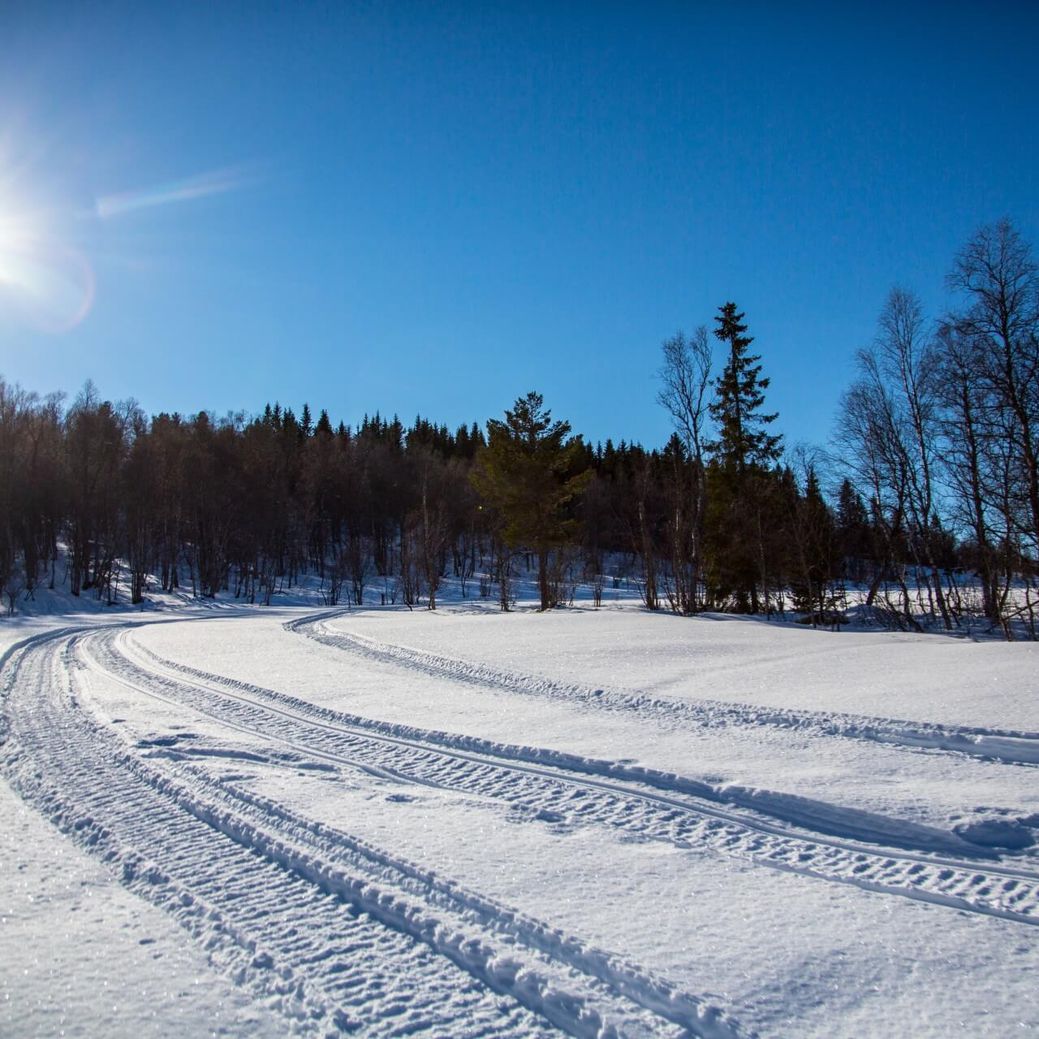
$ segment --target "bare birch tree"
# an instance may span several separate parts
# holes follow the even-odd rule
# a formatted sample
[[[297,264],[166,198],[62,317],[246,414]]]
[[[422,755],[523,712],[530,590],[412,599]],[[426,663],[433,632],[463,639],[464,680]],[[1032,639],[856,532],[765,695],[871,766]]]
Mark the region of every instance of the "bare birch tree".
[[[703,607],[704,537],[707,496],[706,468],[704,462],[705,431],[708,418],[708,389],[711,382],[712,354],[707,326],[699,326],[689,338],[680,331],[663,343],[664,362],[658,373],[663,385],[657,399],[671,416],[683,450],[670,452],[671,499],[669,503],[668,535],[670,551],[671,605],[677,612],[692,613]]]

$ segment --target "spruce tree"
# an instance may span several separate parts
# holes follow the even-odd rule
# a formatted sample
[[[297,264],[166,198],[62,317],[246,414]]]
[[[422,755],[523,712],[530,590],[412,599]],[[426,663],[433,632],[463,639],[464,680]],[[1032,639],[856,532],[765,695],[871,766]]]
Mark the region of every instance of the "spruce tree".
[[[731,605],[739,612],[771,611],[769,588],[776,578],[776,564],[769,534],[778,528],[776,478],[770,468],[781,454],[781,437],[766,430],[778,415],[761,411],[769,379],[761,377],[760,357],[749,353],[752,337],[746,335],[747,327],[733,302],[721,306],[714,335],[728,346],[728,357],[721,376],[715,381],[716,396],[709,410],[718,427],[718,438],[706,446],[711,458],[707,474],[707,573],[709,596],[718,603]]]
[[[836,515],[836,538],[841,574],[855,581],[865,581],[868,564],[876,564],[874,546],[876,535],[871,529],[869,513],[862,498],[849,479],[845,478],[839,487]]]
[[[814,465],[809,464],[805,474],[805,485],[803,494],[796,493],[791,525],[790,566],[790,588],[795,609],[808,614],[811,624],[831,623],[836,615],[833,610],[834,602],[831,585],[838,573],[836,524],[832,513],[824,499]]]
[[[734,302],[726,302],[720,310],[714,335],[729,347],[729,355],[721,376],[716,381],[716,398],[710,405],[710,414],[719,427],[719,437],[708,447],[716,461],[726,468],[734,468],[742,474],[750,466],[766,467],[781,455],[781,435],[769,434],[766,429],[777,417],[777,413],[765,414],[760,410],[764,402],[764,393],[771,379],[761,376],[760,356],[747,353],[753,338],[745,335],[748,326],[743,322],[744,314],[738,311]]]
[[[331,423],[326,409],[322,409],[320,413],[319,418],[314,431],[316,434],[331,438],[333,434]]]

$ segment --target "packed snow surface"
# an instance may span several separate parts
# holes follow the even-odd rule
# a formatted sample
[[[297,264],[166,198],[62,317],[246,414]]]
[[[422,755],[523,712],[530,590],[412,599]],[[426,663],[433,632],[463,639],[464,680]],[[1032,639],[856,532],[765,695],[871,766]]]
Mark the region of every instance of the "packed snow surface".
[[[1039,1033],[1039,661],[1036,646],[864,631],[835,633],[749,619],[652,615],[632,604],[500,615],[485,603],[457,603],[441,609],[191,609],[34,618],[0,628],[2,714],[0,765],[0,1035],[701,1036],[1023,1035]]]

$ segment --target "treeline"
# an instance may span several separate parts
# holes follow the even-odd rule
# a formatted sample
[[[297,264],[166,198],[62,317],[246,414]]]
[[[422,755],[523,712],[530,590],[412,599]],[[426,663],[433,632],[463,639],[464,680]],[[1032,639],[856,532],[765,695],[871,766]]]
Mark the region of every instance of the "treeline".
[[[952,629],[977,620],[1008,637],[1037,635],[1039,532],[1039,272],[1029,245],[1006,220],[980,229],[955,258],[947,281],[956,301],[945,314],[928,321],[916,296],[901,287],[892,290],[880,313],[875,340],[858,353],[856,378],[841,400],[831,452],[795,452],[794,467],[779,464],[781,444],[767,430],[775,415],[764,414],[759,358],[747,356],[746,329],[731,303],[722,308],[713,334],[727,346],[724,370],[714,379],[707,329],[665,342],[662,402],[674,417],[677,435],[667,453],[684,459],[666,479],[655,481],[666,505],[658,503],[656,548],[669,597],[686,613],[704,606],[758,612],[782,609],[787,601],[817,620],[831,619],[844,604],[846,583],[861,585],[866,606],[890,626],[919,630],[925,622]],[[832,488],[830,502],[819,491],[823,472]],[[642,557],[651,559],[652,537]]]
[[[234,416],[215,421],[205,411],[190,417],[162,414],[148,420],[135,404],[103,401],[89,384],[66,411],[57,395],[44,399],[0,382],[0,581],[13,605],[12,593],[30,595],[41,582],[112,601],[118,559],[130,573],[128,594],[134,604],[143,600],[149,575],[155,575],[164,591],[182,589],[203,598],[225,591],[249,602],[266,602],[306,574],[319,574],[331,605],[347,596],[358,604],[375,575],[398,577],[400,600],[415,604],[421,591],[433,595],[449,558],[465,582],[474,574],[480,513],[467,477],[475,453],[485,441],[477,426],[451,432],[420,419],[407,429],[397,419],[368,418],[355,430],[332,426],[325,411],[315,423],[307,406],[298,417],[291,410],[268,406],[258,418]]]
[[[375,415],[354,428],[273,404],[256,416],[144,415],[135,404],[104,401],[90,383],[67,409],[59,394],[43,398],[0,382],[0,583],[11,611],[42,584],[114,601],[120,573],[128,573],[129,600],[141,602],[152,574],[164,590],[266,603],[304,578],[319,580],[326,603],[362,602],[375,591],[386,601],[434,608],[446,578],[455,581],[462,595],[494,596],[508,610],[520,575],[534,573],[543,609],[571,600],[580,581],[601,601],[607,581],[633,580],[648,607],[690,614],[709,609],[759,613],[796,609],[817,624],[839,621],[849,583],[859,586],[876,614],[895,626],[916,627],[929,621],[951,628],[977,618],[1007,634],[1035,630],[1034,609],[1039,520],[1039,278],[1028,246],[1008,222],[982,229],[957,257],[951,279],[959,306],[929,326],[912,294],[895,289],[883,310],[875,342],[859,355],[859,375],[841,403],[834,452],[785,451],[764,403],[769,383],[735,303],[720,307],[713,328],[678,334],[664,344],[659,400],[674,420],[675,433],[661,451],[625,443],[590,446],[553,418],[536,392],[519,399],[502,419],[451,430],[419,417],[409,425]]]
[[[489,422],[489,439],[476,424],[452,431],[420,418],[408,426],[374,415],[354,430],[320,415],[268,406],[258,417],[146,416],[132,403],[112,404],[88,385],[67,410],[57,395],[43,399],[0,382],[0,581],[11,609],[42,584],[114,602],[121,571],[130,602],[142,602],[152,575],[164,591],[182,590],[206,599],[223,592],[245,601],[266,603],[307,576],[317,576],[327,603],[361,603],[373,589],[388,602],[434,607],[445,577],[458,581],[462,595],[494,595],[505,609],[513,603],[518,575],[533,570],[545,608],[572,599],[576,583],[587,582],[599,602],[607,581],[625,577],[639,584],[647,605],[689,613],[706,608],[777,609],[784,587],[793,587],[799,603],[821,602],[823,582],[839,572],[838,558],[856,548],[826,505],[813,473],[802,488],[789,468],[728,476],[713,462],[707,469],[712,510],[706,516],[702,567],[697,560],[693,504],[697,464],[677,435],[659,452],[628,444],[591,447],[550,416],[536,393],[521,399],[503,421]],[[753,502],[753,525],[769,532],[741,550],[746,524],[733,525]]]

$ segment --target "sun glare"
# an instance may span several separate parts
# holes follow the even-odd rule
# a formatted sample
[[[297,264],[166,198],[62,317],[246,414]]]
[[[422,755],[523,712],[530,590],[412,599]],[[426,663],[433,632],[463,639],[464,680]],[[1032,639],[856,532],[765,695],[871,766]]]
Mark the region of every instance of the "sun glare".
[[[71,330],[87,316],[94,298],[94,276],[89,264],[81,254],[61,240],[40,212],[19,201],[8,191],[0,190],[0,318],[13,321],[16,325],[43,332],[56,333]]]

